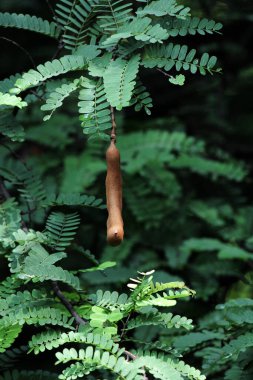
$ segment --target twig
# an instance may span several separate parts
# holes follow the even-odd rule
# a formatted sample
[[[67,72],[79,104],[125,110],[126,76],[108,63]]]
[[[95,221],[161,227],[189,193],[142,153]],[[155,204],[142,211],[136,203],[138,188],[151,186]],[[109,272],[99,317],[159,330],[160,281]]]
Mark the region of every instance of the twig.
[[[34,95],[40,100],[44,100],[44,98],[38,94],[36,93],[37,92],[31,89],[30,92],[30,93]]]
[[[172,76],[168,74],[162,70],[158,68],[156,70],[160,72],[167,77],[171,77]]]
[[[111,138],[111,142],[112,140],[115,144],[116,142],[116,123],[115,119],[114,108],[112,107],[110,107],[111,113],[111,117],[112,127],[110,136]]]
[[[127,359],[131,358],[132,360],[136,360],[137,358],[137,356],[126,350],[125,349],[124,353],[127,357]]]
[[[78,326],[79,325],[85,325],[86,323],[86,321],[82,318],[79,315],[75,310],[72,304],[66,299],[64,295],[61,291],[58,285],[57,281],[52,281],[53,286],[53,290],[55,294],[59,299],[61,302],[74,318]]]
[[[32,57],[28,51],[22,46],[18,43],[13,40],[10,39],[3,36],[0,36],[0,39],[7,41],[7,42],[11,43],[17,47],[26,54],[27,58],[28,57],[34,68],[36,68],[36,65]]]

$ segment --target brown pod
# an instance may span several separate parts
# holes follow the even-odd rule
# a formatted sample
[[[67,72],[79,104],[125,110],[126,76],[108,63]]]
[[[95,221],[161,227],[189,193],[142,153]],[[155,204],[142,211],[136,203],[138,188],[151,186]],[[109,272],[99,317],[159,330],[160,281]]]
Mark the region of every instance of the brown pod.
[[[106,194],[108,215],[107,224],[107,240],[110,245],[115,246],[119,245],[122,242],[124,234],[123,226],[122,211],[122,182],[120,166],[120,154],[118,150],[115,145],[114,141],[111,141],[110,145],[107,150],[106,155],[107,166],[106,187]]]

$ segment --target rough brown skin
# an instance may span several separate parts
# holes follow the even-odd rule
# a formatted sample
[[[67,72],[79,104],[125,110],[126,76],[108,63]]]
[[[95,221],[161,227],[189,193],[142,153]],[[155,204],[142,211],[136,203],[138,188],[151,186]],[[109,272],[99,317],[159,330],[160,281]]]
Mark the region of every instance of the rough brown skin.
[[[107,166],[106,187],[106,194],[108,215],[107,224],[107,240],[110,245],[115,246],[120,245],[123,239],[124,234],[122,214],[122,182],[120,166],[120,154],[118,150],[115,145],[115,142],[112,140],[107,150],[106,155]]]

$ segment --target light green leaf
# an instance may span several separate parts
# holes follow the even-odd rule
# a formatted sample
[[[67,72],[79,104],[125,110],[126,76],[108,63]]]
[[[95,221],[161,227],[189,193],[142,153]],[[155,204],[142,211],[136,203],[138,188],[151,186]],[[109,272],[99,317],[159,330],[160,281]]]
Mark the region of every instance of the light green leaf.
[[[7,106],[17,107],[21,109],[22,108],[28,105],[27,104],[25,101],[22,101],[21,97],[18,97],[14,95],[8,94],[9,93],[3,94],[1,91],[0,93],[0,105]]]
[[[175,77],[171,76],[169,79],[169,82],[175,85],[183,86],[185,82],[185,76],[182,74],[180,74]]]
[[[103,76],[106,95],[108,102],[114,107],[119,110],[130,105],[130,102],[133,92],[136,81],[136,77],[139,69],[140,55],[134,55],[129,61],[119,58],[111,62],[105,71]]]

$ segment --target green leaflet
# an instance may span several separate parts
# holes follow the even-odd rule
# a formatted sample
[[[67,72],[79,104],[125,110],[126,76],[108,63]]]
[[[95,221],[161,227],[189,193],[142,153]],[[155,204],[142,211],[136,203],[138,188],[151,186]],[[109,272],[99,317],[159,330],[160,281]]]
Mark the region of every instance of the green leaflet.
[[[12,113],[12,109],[7,110],[7,109],[0,112],[0,133],[5,136],[9,137],[12,141],[16,141],[23,142],[25,138],[25,134],[23,126],[19,123],[13,115]]]
[[[28,105],[27,104],[27,103],[21,99],[21,98],[14,95],[7,94],[9,93],[4,94],[0,92],[0,106],[8,106],[22,108]]]
[[[112,31],[117,31],[120,27],[122,25],[127,22],[131,18],[132,8],[132,1],[126,3],[122,0],[100,0],[96,6],[95,10],[98,15],[98,23],[102,30],[106,33],[111,34]]]
[[[127,325],[127,329],[132,329],[140,327],[146,325],[160,325],[169,329],[170,328],[179,328],[183,327],[187,330],[191,330],[193,328],[192,321],[191,319],[187,319],[186,317],[181,317],[178,315],[174,315],[171,313],[153,313],[149,314],[141,315],[131,320],[130,321]]]
[[[25,324],[42,326],[49,325],[57,325],[68,329],[72,329],[71,325],[73,321],[66,313],[56,308],[51,307],[47,307],[37,307],[31,308],[24,310],[20,309],[16,314],[12,313],[8,315],[1,319],[1,324],[5,326],[13,325],[18,322],[21,325]]]
[[[198,34],[202,35],[216,33],[220,33],[220,31],[223,27],[221,23],[217,23],[213,20],[209,20],[205,18],[201,19],[197,17],[189,17],[185,19],[177,19],[173,18],[169,21],[165,21],[164,27],[167,27],[168,32],[170,36],[175,37],[180,36],[184,36],[188,34],[193,35]]]
[[[175,17],[181,19],[185,19],[188,15],[189,17],[190,8],[188,7],[184,7],[183,5],[179,5],[175,0],[159,0],[157,1],[153,1],[149,4],[144,7],[143,9],[138,11],[137,13],[142,16],[147,15],[154,15],[158,17],[167,15]]]
[[[51,113],[45,116],[44,116],[43,120],[45,121],[49,120],[56,109],[62,106],[63,102],[63,100],[69,96],[73,92],[78,88],[80,82],[81,81],[77,79],[72,82],[68,83],[64,83],[59,87],[54,90],[54,91],[50,93],[47,99],[45,104],[41,106],[41,110],[44,111],[51,111]]]
[[[223,339],[225,337],[224,333],[220,332],[216,332],[205,330],[201,331],[203,332],[192,332],[186,335],[180,336],[173,339],[173,346],[178,350],[181,352],[191,350],[192,347],[196,347],[199,345],[203,344],[204,342],[217,341]]]
[[[87,328],[87,331],[83,331],[77,332],[72,331],[65,333],[58,332],[53,330],[46,331],[33,336],[29,343],[30,351],[34,351],[35,355],[40,352],[44,352],[47,348],[49,350],[57,348],[67,343],[81,343],[89,345],[93,345],[103,350],[108,351],[117,356],[120,356],[125,349],[120,348],[118,343],[114,343],[112,339],[105,335],[94,334],[93,332],[89,332]]]
[[[153,107],[152,100],[152,99],[149,92],[148,92],[146,88],[139,79],[137,79],[133,94],[131,101],[131,105],[135,105],[135,111],[139,111],[144,108],[145,111],[147,115],[151,115],[151,110],[149,109]]]
[[[64,251],[67,246],[69,246],[74,237],[76,233],[77,228],[79,227],[80,221],[79,215],[76,213],[66,214],[58,212],[52,212],[49,216],[46,223],[46,233],[49,239],[51,247],[57,251]]]
[[[77,1],[67,1],[61,0],[57,2],[55,11],[56,15],[55,20],[61,25],[63,29],[63,41],[67,49],[74,51],[78,46],[83,44],[85,40],[89,38],[89,30],[90,18],[94,12],[95,7],[99,0],[93,0],[85,1],[87,0]]]
[[[117,110],[120,110],[124,107],[129,106],[132,95],[136,81],[136,77],[139,69],[140,56],[136,55],[128,61],[119,58],[111,62],[105,71],[103,75],[105,89],[106,95],[108,101],[112,107],[116,107]]]
[[[164,29],[158,24],[152,26],[152,19],[147,17],[142,18],[137,18],[133,19],[130,23],[122,26],[118,29],[116,34],[114,34],[106,39],[103,43],[104,46],[112,46],[117,44],[122,39],[127,39],[133,37],[138,41],[142,41],[148,43],[154,43],[158,42],[162,43],[162,41],[167,39],[169,36],[168,32]]]
[[[86,195],[77,193],[62,193],[56,194],[52,193],[47,196],[47,197],[43,203],[43,207],[54,206],[78,206],[93,207],[103,209],[106,207],[102,204],[103,200],[90,195]]]
[[[61,31],[60,27],[54,22],[50,22],[39,17],[27,15],[6,12],[4,13],[0,12],[0,26],[5,27],[12,27],[31,31],[43,34],[50,36],[54,38],[58,38]]]
[[[135,362],[135,365],[140,367],[143,366],[148,369],[148,370],[155,378],[163,380],[168,380],[172,379],[179,380],[183,380],[186,375],[189,379],[200,380],[205,380],[206,378],[199,370],[186,364],[182,361],[172,359],[163,354],[157,354],[156,352],[148,351],[143,351],[139,350],[137,354],[137,358]]]
[[[39,204],[45,197],[45,190],[42,183],[39,173],[34,169],[22,164],[22,161],[15,164],[11,161],[8,162],[6,162],[4,166],[0,167],[0,175],[13,185],[17,186],[17,189],[23,199],[29,202]]]
[[[0,297],[3,298],[7,297],[8,296],[13,293],[14,291],[20,287],[21,281],[17,279],[15,275],[11,275],[4,280],[5,281],[0,282]]]
[[[113,355],[110,355],[108,352],[96,349],[95,350],[92,346],[88,346],[85,351],[83,348],[78,351],[74,349],[64,349],[62,353],[57,351],[56,356],[58,360],[56,364],[63,363],[70,361],[77,361],[77,364],[73,364],[62,372],[58,379],[66,380],[69,379],[73,379],[77,376],[80,377],[88,374],[98,368],[103,368],[113,373],[118,375],[122,379],[133,379],[140,380],[141,376],[137,373],[141,373],[134,363],[128,363],[122,355],[118,358]]]
[[[65,283],[73,287],[73,288],[80,289],[79,279],[70,272],[60,267],[55,266],[54,263],[66,256],[61,253],[49,254],[43,247],[39,245],[35,245],[31,250],[26,258],[25,258],[23,267],[18,275],[19,278],[24,279],[30,279],[34,282],[42,282],[48,280],[56,281],[60,281]],[[67,233],[62,232],[62,241]],[[66,243],[64,240],[63,247]]]
[[[183,86],[185,82],[185,76],[181,74],[180,74],[175,77],[171,76],[169,79],[169,82],[175,85]]]
[[[116,266],[116,262],[104,262],[96,266],[86,269],[81,269],[77,272],[81,272],[84,273],[98,271],[104,271],[104,270],[109,268],[112,267]]]
[[[53,307],[55,305],[55,300],[49,298],[45,291],[34,290],[32,292],[26,291],[22,292],[18,291],[16,294],[12,294],[3,299],[0,300],[0,314],[2,317],[0,320],[0,326],[9,326],[17,324],[21,325],[25,324],[32,325],[38,325],[42,326],[48,324],[63,326],[71,330],[71,325],[72,321],[64,311]]]
[[[79,100],[78,104],[79,108],[79,113],[81,114],[80,119],[82,121],[83,133],[90,135],[90,138],[100,137],[106,140],[109,137],[104,133],[107,129],[111,128],[111,113],[109,108],[109,104],[106,97],[104,86],[101,80],[96,81],[85,78],[82,83],[82,88],[79,93]]]
[[[194,49],[189,50],[188,45],[182,45],[170,43],[168,46],[163,45],[163,46],[157,44],[146,48],[143,55],[141,64],[147,68],[155,68],[153,67],[164,68],[167,72],[174,68],[178,71],[184,70],[186,71],[190,70],[193,75],[199,71],[201,75],[206,75],[207,72],[211,73],[216,72],[220,72],[220,69],[215,68],[218,59],[214,56],[210,57],[208,53],[204,53],[200,58],[196,58],[196,50]]]
[[[1,243],[5,242],[4,241],[4,238],[8,238],[15,231],[20,227],[21,219],[20,211],[18,207],[18,203],[16,202],[14,198],[10,198],[4,202],[0,205],[0,221],[1,219],[0,233]]]
[[[16,75],[12,75],[8,78],[4,78],[6,79],[0,81],[0,92],[6,93],[7,92],[12,88],[17,80],[18,79],[21,77],[21,74],[14,74]]]
[[[2,353],[8,348],[12,345],[15,340],[20,333],[22,329],[22,326],[18,325],[5,326],[1,326],[1,323],[0,326],[0,353]]]
[[[89,69],[89,74],[94,77],[103,77],[104,72],[107,67],[109,64],[112,58],[112,53],[107,52],[100,57],[97,57],[90,62],[89,61],[89,66],[88,71]]]
[[[48,79],[52,77],[60,75],[68,72],[82,69],[86,64],[87,66],[87,61],[81,56],[71,55],[67,55],[59,59],[54,59],[53,61],[49,61],[42,65],[37,66],[36,70],[32,69],[27,72],[20,77],[22,78],[17,79],[14,89],[9,90],[13,93],[18,94],[23,91],[30,87],[34,87]]]
[[[18,291],[14,294],[7,295],[7,297],[0,300],[1,311],[0,314],[3,317],[13,314],[14,315],[20,310],[26,311],[35,306],[40,307],[53,304],[53,301],[49,299],[45,291],[43,290],[37,290],[35,289],[31,292],[27,290],[23,291]]]
[[[127,294],[124,293],[120,294],[118,292],[114,291],[113,292],[107,291],[103,292],[102,290],[98,290],[95,295],[91,296],[94,303],[98,306],[109,309],[114,309],[116,308],[120,310],[122,309],[123,310],[127,304],[128,298]]]

